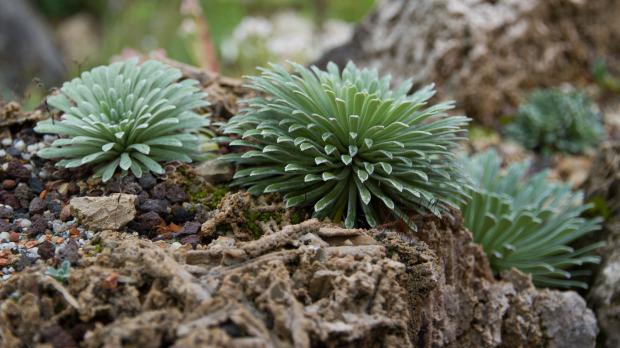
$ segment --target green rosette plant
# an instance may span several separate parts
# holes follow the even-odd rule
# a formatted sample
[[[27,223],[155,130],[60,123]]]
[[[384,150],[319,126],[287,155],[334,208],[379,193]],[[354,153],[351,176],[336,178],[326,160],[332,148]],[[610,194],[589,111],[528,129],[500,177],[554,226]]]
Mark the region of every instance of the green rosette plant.
[[[369,226],[376,226],[380,221],[380,210],[385,208],[414,227],[407,215],[408,210],[439,215],[463,200],[465,180],[453,151],[459,141],[463,139],[468,118],[461,116],[449,116],[445,113],[454,107],[452,103],[428,104],[435,92],[431,84],[409,95],[412,85],[408,80],[394,89],[390,89],[390,76],[380,78],[376,70],[360,69],[350,62],[341,73],[335,64],[329,64],[326,72],[314,67],[309,69],[291,62],[294,73],[290,73],[281,65],[272,65],[259,76],[249,77],[248,87],[257,92],[258,97],[247,101],[247,107],[229,121],[223,128],[224,133],[235,139],[229,143],[234,148],[250,150],[245,152],[240,151],[223,156],[222,160],[235,162],[243,168],[235,173],[233,185],[247,187],[250,193],[259,194],[275,192],[282,194],[287,207],[313,206],[316,218],[330,217],[336,221],[344,220],[345,227],[359,225],[358,217],[360,210]]]
[[[544,154],[549,154],[555,151],[577,154],[582,153],[589,148],[594,147],[605,138],[605,131],[601,120],[601,116],[590,99],[584,93],[574,92],[567,93],[557,90],[537,90],[531,94],[525,103],[521,106],[514,122],[506,127],[507,136],[516,140],[528,149],[538,151]]]
[[[38,123],[34,131],[61,135],[50,146],[39,151],[38,156],[48,159],[62,158],[56,165],[65,168],[74,168],[89,164],[96,165],[95,172],[105,181],[109,180],[119,167],[124,174],[130,171],[137,177],[148,171],[158,174],[165,172],[160,163],[175,161],[187,162],[206,157],[200,149],[201,141],[200,130],[210,123],[207,118],[193,111],[208,105],[197,81],[189,79],[178,82],[182,75],[180,71],[156,61],[147,61],[139,65],[135,59],[95,68],[70,81],[63,84],[59,94],[49,97],[47,103],[63,112],[60,120],[47,119]]]
[[[501,159],[493,149],[464,160],[466,171],[472,178],[472,188],[469,193],[471,199],[461,205],[464,218],[464,225],[472,232],[475,242],[482,246],[490,262],[492,269],[497,273],[514,267],[532,275],[533,282],[538,286],[587,288],[587,284],[577,279],[581,276],[587,275],[589,271],[577,269],[581,265],[600,262],[600,257],[593,252],[605,244],[601,242],[588,245],[575,250],[571,245],[577,239],[600,229],[601,218],[587,219],[580,216],[592,205],[583,204],[583,192],[572,192],[570,185],[549,180],[547,172],[540,172],[528,178],[529,162],[514,163],[504,170],[501,169]]]

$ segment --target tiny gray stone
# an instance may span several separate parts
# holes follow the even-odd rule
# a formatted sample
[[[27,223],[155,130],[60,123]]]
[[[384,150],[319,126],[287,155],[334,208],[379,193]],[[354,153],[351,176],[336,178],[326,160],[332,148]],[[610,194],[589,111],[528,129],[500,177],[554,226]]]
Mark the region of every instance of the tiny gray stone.
[[[201,163],[193,169],[196,173],[196,174],[202,177],[211,184],[215,184],[225,182],[232,180],[234,172],[232,167],[227,164],[217,160],[210,160]]]

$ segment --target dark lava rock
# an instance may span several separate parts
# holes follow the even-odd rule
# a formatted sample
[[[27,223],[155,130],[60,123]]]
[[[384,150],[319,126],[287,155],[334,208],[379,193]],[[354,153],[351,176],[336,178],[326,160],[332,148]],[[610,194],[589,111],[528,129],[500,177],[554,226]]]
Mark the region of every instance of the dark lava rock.
[[[15,159],[8,163],[8,167],[6,171],[6,173],[9,177],[19,179],[28,179],[31,177],[31,173],[29,169],[25,167],[22,163]]]
[[[55,200],[50,200],[47,206],[47,207],[55,216],[59,216],[63,208],[62,203],[60,200],[54,199]]]
[[[127,225],[132,229],[136,231],[140,234],[145,235],[150,237],[154,236],[159,226],[165,223],[161,217],[155,212],[151,211],[140,215],[135,219]]]
[[[44,261],[53,257],[55,253],[55,245],[49,241],[46,240],[38,245],[38,254]]]
[[[59,249],[58,255],[60,260],[63,261],[67,260],[73,265],[79,261],[79,246],[77,242],[73,239],[69,239],[63,247]]]
[[[44,186],[43,182],[39,179],[35,177],[33,177],[29,179],[28,184],[30,186],[31,190],[37,194],[38,194],[44,190]]]
[[[192,213],[191,213],[181,205],[175,205],[173,206],[172,207],[172,221],[177,224],[182,224],[189,221],[193,220],[194,216]]]
[[[147,199],[144,203],[140,204],[139,209],[144,212],[155,212],[158,214],[167,214],[168,212],[168,208],[169,204],[168,201],[160,199]]]
[[[0,220],[0,232],[8,232],[12,230],[14,228],[12,224],[5,220]]]
[[[29,237],[35,237],[41,234],[45,233],[48,227],[48,221],[43,218],[36,218],[35,220],[34,218],[30,227],[29,226],[26,232]]]
[[[185,224],[181,232],[183,235],[187,235],[196,234],[198,233],[200,229],[202,224],[199,222],[195,221],[191,221],[186,223]]]
[[[10,205],[2,205],[4,206],[0,206],[0,219],[9,219],[13,216],[14,210]]]
[[[160,199],[166,199],[172,203],[181,203],[188,200],[188,196],[183,187],[177,184],[174,184],[162,182],[154,186],[153,191],[153,197]]]
[[[9,179],[5,179],[2,183],[2,187],[7,190],[11,190],[15,188],[17,184],[15,180]]]
[[[142,191],[141,193],[137,195],[137,200],[136,198],[135,204],[136,208],[140,208],[138,207],[145,202],[149,199],[150,199],[150,196],[147,191]]]
[[[15,194],[6,191],[2,191],[1,193],[0,191],[0,203],[13,207],[14,209],[18,209],[22,207],[19,200],[16,196]]]
[[[207,221],[211,216],[212,215],[211,210],[210,210],[202,204],[196,204],[194,205],[195,211],[195,220],[201,223],[203,223]]]
[[[36,198],[33,198],[29,205],[29,212],[32,214],[40,214],[44,212],[46,210],[47,206],[47,202],[39,197],[34,197]]]
[[[71,348],[78,347],[77,343],[71,335],[63,328],[57,324],[52,324],[52,325],[42,328],[40,332],[43,342],[50,344],[54,348]]]
[[[148,173],[144,173],[141,178],[138,179],[138,182],[141,187],[145,190],[152,189],[150,188],[154,187],[157,181],[155,177],[152,174]]]
[[[141,186],[136,182],[134,176],[124,176],[126,177],[115,176],[106,184],[105,189],[108,192],[131,194],[135,194],[135,195],[139,194],[142,190]]]
[[[33,192],[31,190],[26,184],[22,183],[20,183],[15,190],[14,193],[19,202],[22,207],[28,207],[30,202],[34,196]]]
[[[180,241],[180,243],[185,244],[190,244],[193,246],[195,246],[201,242],[201,238],[199,235],[195,234],[194,235],[190,235],[182,238]]]

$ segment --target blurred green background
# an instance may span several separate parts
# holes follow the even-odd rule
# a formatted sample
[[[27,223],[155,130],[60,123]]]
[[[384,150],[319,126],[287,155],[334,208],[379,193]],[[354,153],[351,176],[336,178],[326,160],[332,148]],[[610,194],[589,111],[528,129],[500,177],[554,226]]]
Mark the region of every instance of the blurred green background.
[[[181,12],[182,0],[34,0],[35,7],[56,27],[61,27],[64,21],[81,16],[88,18],[91,28],[97,39],[97,49],[95,53],[80,57],[81,61],[68,62],[68,69],[73,76],[80,70],[109,62],[110,58],[126,48],[130,48],[143,52],[162,48],[170,58],[194,65],[201,65],[195,53],[196,38],[183,32],[183,21],[189,17]],[[352,23],[360,21],[374,5],[375,0],[198,0],[204,19],[208,26],[210,37],[221,60],[223,45],[244,18],[249,16],[268,17],[278,12],[287,11],[293,12],[319,27],[326,20],[334,19]],[[264,57],[256,57],[256,61],[226,62],[220,66],[223,74],[237,76],[247,73],[256,66],[265,64]]]
[[[255,73],[256,67],[271,62],[296,61],[302,64],[308,64],[319,58],[324,51],[347,42],[356,23],[363,19],[375,5],[375,0],[32,0],[0,3],[0,9],[5,11],[4,26],[0,25],[0,43],[7,42],[0,53],[0,100],[18,100],[27,110],[36,107],[51,88],[60,86],[62,82],[78,75],[83,71],[98,65],[107,64],[116,57],[156,52],[175,60],[234,77]]]

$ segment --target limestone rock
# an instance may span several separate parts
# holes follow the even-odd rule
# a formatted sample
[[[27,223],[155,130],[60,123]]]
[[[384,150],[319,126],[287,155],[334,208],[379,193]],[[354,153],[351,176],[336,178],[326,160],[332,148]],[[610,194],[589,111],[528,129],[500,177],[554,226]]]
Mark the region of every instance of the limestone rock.
[[[410,77],[417,86],[436,82],[440,99],[456,100],[457,105],[469,116],[489,123],[499,116],[512,112],[525,95],[535,88],[556,87],[566,82],[583,86],[590,81],[590,68],[597,57],[613,59],[620,54],[620,25],[617,19],[620,15],[620,2],[613,0],[560,0],[556,1],[534,0],[418,0],[414,1],[382,0],[377,7],[356,30],[350,43],[329,52],[317,63],[323,66],[329,59],[342,64],[351,59],[360,65],[373,66],[401,81]]]
[[[109,196],[101,197],[79,197],[71,199],[70,203],[72,214],[78,218],[81,224],[94,231],[111,230],[118,230],[134,219],[136,214],[135,203],[137,196],[133,195],[117,193]]]

